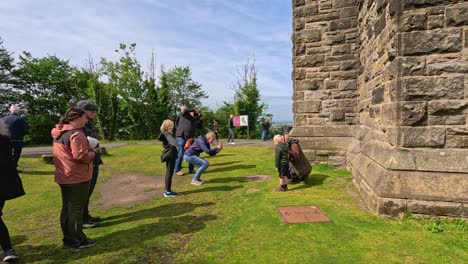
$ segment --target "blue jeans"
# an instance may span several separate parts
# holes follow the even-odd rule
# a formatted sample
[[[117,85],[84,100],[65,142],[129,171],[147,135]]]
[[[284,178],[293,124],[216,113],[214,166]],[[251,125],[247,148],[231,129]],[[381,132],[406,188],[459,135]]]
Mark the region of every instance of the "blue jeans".
[[[200,180],[201,176],[201,175],[209,166],[209,162],[204,159],[197,156],[192,156],[184,155],[184,160],[190,163],[191,164],[195,164],[198,168],[193,178],[193,180]]]
[[[182,162],[184,155],[184,147],[186,140],[180,137],[177,137],[176,139],[178,151],[178,156],[176,160],[175,167],[174,171],[177,172],[181,171],[182,167]],[[194,166],[191,162],[189,165],[189,171],[193,170],[194,168]]]
[[[261,133],[261,137],[262,141],[265,141],[267,136],[268,132],[267,130],[262,130]]]

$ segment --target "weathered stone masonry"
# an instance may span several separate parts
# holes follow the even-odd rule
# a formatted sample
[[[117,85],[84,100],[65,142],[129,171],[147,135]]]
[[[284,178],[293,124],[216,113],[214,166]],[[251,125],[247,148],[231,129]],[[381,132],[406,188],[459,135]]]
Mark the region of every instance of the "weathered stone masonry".
[[[406,210],[415,214],[429,214],[462,217],[468,217],[468,1],[456,0],[293,0],[293,68],[294,92],[293,96],[294,128],[291,135],[300,139],[307,156],[314,163],[325,162],[337,165],[347,165],[353,174],[354,182],[372,213],[399,216]]]

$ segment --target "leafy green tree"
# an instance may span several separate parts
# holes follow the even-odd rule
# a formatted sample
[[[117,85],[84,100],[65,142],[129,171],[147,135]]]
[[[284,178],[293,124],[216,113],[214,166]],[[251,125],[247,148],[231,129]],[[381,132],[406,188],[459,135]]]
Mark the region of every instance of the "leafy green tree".
[[[142,139],[149,138],[153,134],[145,116],[146,111],[148,90],[145,89],[143,78],[143,73],[141,66],[136,58],[135,53],[136,44],[134,43],[128,46],[124,44],[120,44],[120,49],[115,51],[122,55],[117,62],[109,61],[105,58],[101,59],[102,72],[108,78],[108,91],[111,95],[111,104],[115,103],[115,98],[119,99],[118,107],[113,106],[112,110],[110,123],[112,134],[111,139],[117,138]]]
[[[174,119],[178,114],[182,105],[184,105],[190,108],[200,108],[202,105],[201,100],[209,97],[201,88],[201,84],[192,80],[190,67],[188,66],[184,67],[176,66],[168,72],[163,72],[163,75],[166,75],[167,80],[167,84],[170,90],[170,103],[172,115],[171,118]]]
[[[257,85],[257,69],[254,60],[252,63],[248,60],[238,71],[236,75],[237,81],[235,85],[235,90],[236,88],[234,107],[235,105],[235,113],[242,115],[248,115],[248,119],[249,127],[250,131],[254,133],[258,129],[257,123],[259,118],[267,107],[267,105],[261,102],[260,92]],[[242,134],[246,134],[246,129],[247,128],[243,127],[238,129]]]
[[[16,103],[17,100],[14,93],[12,93],[12,89],[11,84],[12,78],[11,73],[15,66],[14,63],[14,59],[11,53],[7,49],[3,47],[3,41],[0,37],[0,107],[7,109],[9,104]],[[1,109],[0,112],[1,114]]]
[[[225,138],[228,136],[228,128],[227,130],[230,113],[231,114],[236,114],[235,111],[235,105],[227,102],[223,102],[223,105],[216,110],[213,117],[219,121],[219,136]]]
[[[23,52],[19,59],[18,67],[13,72],[13,78],[15,79],[12,90],[18,100],[17,103],[23,105],[30,125],[30,142],[34,144],[41,144],[50,143],[50,130],[58,120],[60,116],[64,114],[67,108],[72,105],[80,93],[76,85],[76,69],[68,64],[68,60],[62,60],[54,55],[49,55],[42,58],[36,58],[27,52]]]

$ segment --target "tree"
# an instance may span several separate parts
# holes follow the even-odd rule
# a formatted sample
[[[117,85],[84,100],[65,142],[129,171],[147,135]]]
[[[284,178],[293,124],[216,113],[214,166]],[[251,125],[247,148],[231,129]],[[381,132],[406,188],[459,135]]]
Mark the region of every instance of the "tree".
[[[190,108],[197,108],[201,107],[201,100],[209,97],[201,88],[201,84],[192,80],[191,75],[191,71],[189,66],[183,67],[176,66],[168,72],[163,71],[162,75],[166,75],[167,80],[167,84],[170,90],[170,103],[172,115],[171,114],[171,119],[173,119],[178,115],[180,107],[184,105]]]
[[[7,108],[7,106],[11,104],[16,102],[15,94],[12,91],[11,83],[12,79],[11,73],[15,66],[14,63],[14,59],[11,54],[7,49],[3,47],[3,41],[0,37],[0,106],[3,108]]]
[[[144,139],[150,137],[152,133],[151,129],[146,122],[146,118],[143,116],[146,111],[148,91],[143,83],[143,73],[141,66],[136,58],[135,53],[136,44],[134,43],[128,46],[124,44],[120,44],[120,49],[115,52],[122,54],[119,60],[115,62],[103,58],[101,59],[102,73],[108,78],[108,90],[112,104],[116,103],[118,98],[118,108],[114,105],[111,113],[110,128],[112,132],[110,140],[116,138],[129,139]]]
[[[40,144],[51,143],[50,130],[53,126],[65,112],[68,107],[72,105],[79,96],[79,90],[76,85],[76,69],[68,64],[68,60],[62,60],[54,55],[49,55],[42,58],[34,58],[29,52],[23,52],[19,59],[18,67],[13,72],[14,82],[12,92],[18,100],[17,103],[22,104],[26,112],[26,116],[30,124],[30,142],[34,144]]]
[[[258,119],[263,113],[267,106],[266,104],[260,102],[261,98],[260,96],[260,92],[257,86],[257,69],[255,65],[255,61],[251,62],[248,60],[242,67],[238,69],[237,73],[235,74],[236,78],[235,90],[236,90],[235,96],[235,100],[234,105],[236,114],[248,115],[248,120],[250,131],[254,132],[259,129],[257,125]],[[241,134],[245,134],[245,128],[240,128]]]

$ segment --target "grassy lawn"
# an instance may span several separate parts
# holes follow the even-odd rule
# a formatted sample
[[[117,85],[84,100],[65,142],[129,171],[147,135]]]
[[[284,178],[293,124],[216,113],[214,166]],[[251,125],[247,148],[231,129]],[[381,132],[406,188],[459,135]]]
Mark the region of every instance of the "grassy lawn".
[[[464,221],[451,220],[431,221],[410,217],[400,220],[372,216],[361,209],[350,173],[324,165],[315,166],[307,184],[290,185],[290,192],[278,193],[273,191],[278,183],[274,166],[273,147],[227,147],[217,156],[208,158],[211,165],[203,176],[206,184],[201,187],[190,185],[191,175],[177,176],[182,180],[172,188],[181,194],[176,198],[152,197],[149,202],[128,207],[114,207],[102,211],[97,203],[91,212],[104,218],[103,226],[85,231],[88,236],[98,240],[98,244],[92,248],[73,253],[61,249],[61,236],[59,224],[61,201],[59,187],[53,182],[53,166],[44,164],[34,158],[22,158],[22,165],[25,171],[22,176],[27,195],[15,200],[7,202],[4,211],[4,219],[10,230],[14,246],[22,258],[21,263],[39,262],[44,263],[468,263],[468,226]],[[165,168],[159,160],[161,149],[160,145],[133,145],[110,150],[110,156],[105,157],[98,184],[103,184],[114,175],[133,173],[162,177]],[[275,208],[288,205],[316,205],[334,221],[329,223],[282,224]],[[273,175],[270,181],[245,181],[245,176],[260,175]],[[260,190],[254,193],[246,193],[253,188]]]

